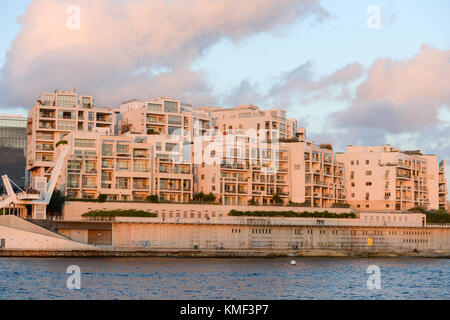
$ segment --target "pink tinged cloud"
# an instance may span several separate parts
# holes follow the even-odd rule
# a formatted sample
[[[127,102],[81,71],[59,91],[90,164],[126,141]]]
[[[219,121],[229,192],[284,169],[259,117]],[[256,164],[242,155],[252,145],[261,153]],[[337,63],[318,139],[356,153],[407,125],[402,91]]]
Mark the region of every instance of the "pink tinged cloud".
[[[12,45],[1,73],[0,86],[0,99],[10,106],[29,106],[40,92],[55,89],[71,89],[74,84],[81,91],[93,94],[102,104],[117,104],[122,99],[145,96],[148,92],[171,95],[188,99],[194,103],[213,103],[210,87],[205,81],[202,72],[190,70],[190,64],[221,39],[226,38],[237,41],[259,32],[276,32],[278,28],[288,25],[299,19],[311,16],[319,20],[327,18],[328,14],[316,0],[213,0],[154,0],[150,1],[88,0],[34,0],[19,21],[22,26]],[[81,8],[81,27],[78,31],[67,28],[67,7],[74,4]]]
[[[442,108],[450,108],[450,50],[439,50],[423,45],[419,53],[411,59],[403,60],[380,59],[371,66],[367,79],[360,84],[356,91],[356,96],[350,107],[343,111],[332,114],[330,118],[340,127],[368,127],[380,129],[394,133],[414,131],[428,126],[441,124],[438,111]]]

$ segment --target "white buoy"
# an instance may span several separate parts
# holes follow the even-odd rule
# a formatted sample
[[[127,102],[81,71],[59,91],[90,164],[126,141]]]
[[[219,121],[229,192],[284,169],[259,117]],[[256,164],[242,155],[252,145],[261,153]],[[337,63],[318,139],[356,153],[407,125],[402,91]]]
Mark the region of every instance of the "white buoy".
[[[293,260],[290,262],[291,266],[295,266],[296,265],[296,261],[294,260]]]

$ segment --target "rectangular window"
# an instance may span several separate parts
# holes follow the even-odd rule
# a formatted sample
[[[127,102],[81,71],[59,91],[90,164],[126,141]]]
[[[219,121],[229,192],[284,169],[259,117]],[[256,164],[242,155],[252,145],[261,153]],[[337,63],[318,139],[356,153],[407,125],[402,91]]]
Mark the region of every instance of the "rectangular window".
[[[182,125],[182,117],[169,115],[168,118],[168,122],[169,124],[178,125]]]
[[[148,161],[144,160],[136,160],[135,159],[133,168],[134,172],[148,172]]]
[[[371,176],[372,175],[372,171],[366,171],[366,176]]]
[[[117,170],[124,171],[128,171],[129,169],[129,161],[125,160],[117,160]]]
[[[176,127],[170,126],[168,128],[168,134],[171,135],[182,135],[182,129],[180,127]]]
[[[161,112],[162,110],[162,106],[161,104],[157,104],[149,103],[148,106],[148,111],[154,111]]]
[[[166,151],[169,152],[178,152],[179,150],[179,145],[177,144],[170,143],[166,143],[165,146]]]
[[[129,145],[121,144],[117,144],[116,147],[116,151],[117,155],[121,155],[128,156],[129,154]]]
[[[59,122],[58,120],[57,128],[60,130],[75,131],[76,127],[76,122],[70,121],[64,121],[60,120]]]
[[[95,140],[87,139],[75,139],[75,147],[88,148],[95,148]]]
[[[178,104],[176,102],[164,101],[164,112],[177,113],[178,111]]]
[[[76,106],[76,96],[74,95],[57,95],[57,100],[56,104],[57,106],[66,107],[72,107]]]
[[[113,156],[113,145],[111,144],[103,144],[102,147],[102,155],[105,156]]]

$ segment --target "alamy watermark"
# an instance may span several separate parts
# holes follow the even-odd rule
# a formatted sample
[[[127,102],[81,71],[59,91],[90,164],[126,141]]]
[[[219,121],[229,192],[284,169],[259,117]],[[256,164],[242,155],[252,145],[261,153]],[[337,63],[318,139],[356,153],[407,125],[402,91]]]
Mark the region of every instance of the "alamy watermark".
[[[70,275],[67,280],[66,285],[69,290],[80,290],[81,288],[81,270],[79,266],[75,265],[72,265],[67,268],[66,273],[66,274],[70,274]]]
[[[369,290],[380,290],[381,288],[381,270],[379,266],[375,265],[371,265],[367,267],[366,273],[370,274],[369,278],[368,278],[366,283]]]
[[[81,28],[81,9],[79,6],[75,5],[70,5],[72,6],[68,6],[66,11],[69,16],[68,17],[66,21],[66,25],[69,30],[80,30]]]
[[[381,27],[381,10],[380,6],[376,5],[372,5],[367,8],[366,13],[370,15],[367,19],[366,24],[367,28],[371,30],[379,30]]]

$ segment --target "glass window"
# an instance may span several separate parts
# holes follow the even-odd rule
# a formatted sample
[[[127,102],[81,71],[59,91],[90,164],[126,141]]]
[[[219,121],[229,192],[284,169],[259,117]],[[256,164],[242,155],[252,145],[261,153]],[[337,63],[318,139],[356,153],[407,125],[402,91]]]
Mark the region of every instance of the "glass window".
[[[66,130],[71,131],[76,129],[76,122],[68,121],[58,121],[57,129],[58,128],[60,130]]]
[[[168,123],[170,124],[181,125],[182,123],[182,117],[178,116],[173,116],[169,115],[168,118]]]
[[[76,106],[76,96],[74,95],[57,95],[57,100],[56,104],[57,106],[68,107],[72,107]]]
[[[75,139],[75,147],[83,147],[94,148],[95,146],[95,140],[85,139]]]
[[[154,111],[161,112],[162,110],[162,106],[161,104],[157,104],[149,103],[148,106],[148,110],[150,111]]]
[[[164,112],[178,113],[178,104],[175,102],[165,101],[164,104]]]

